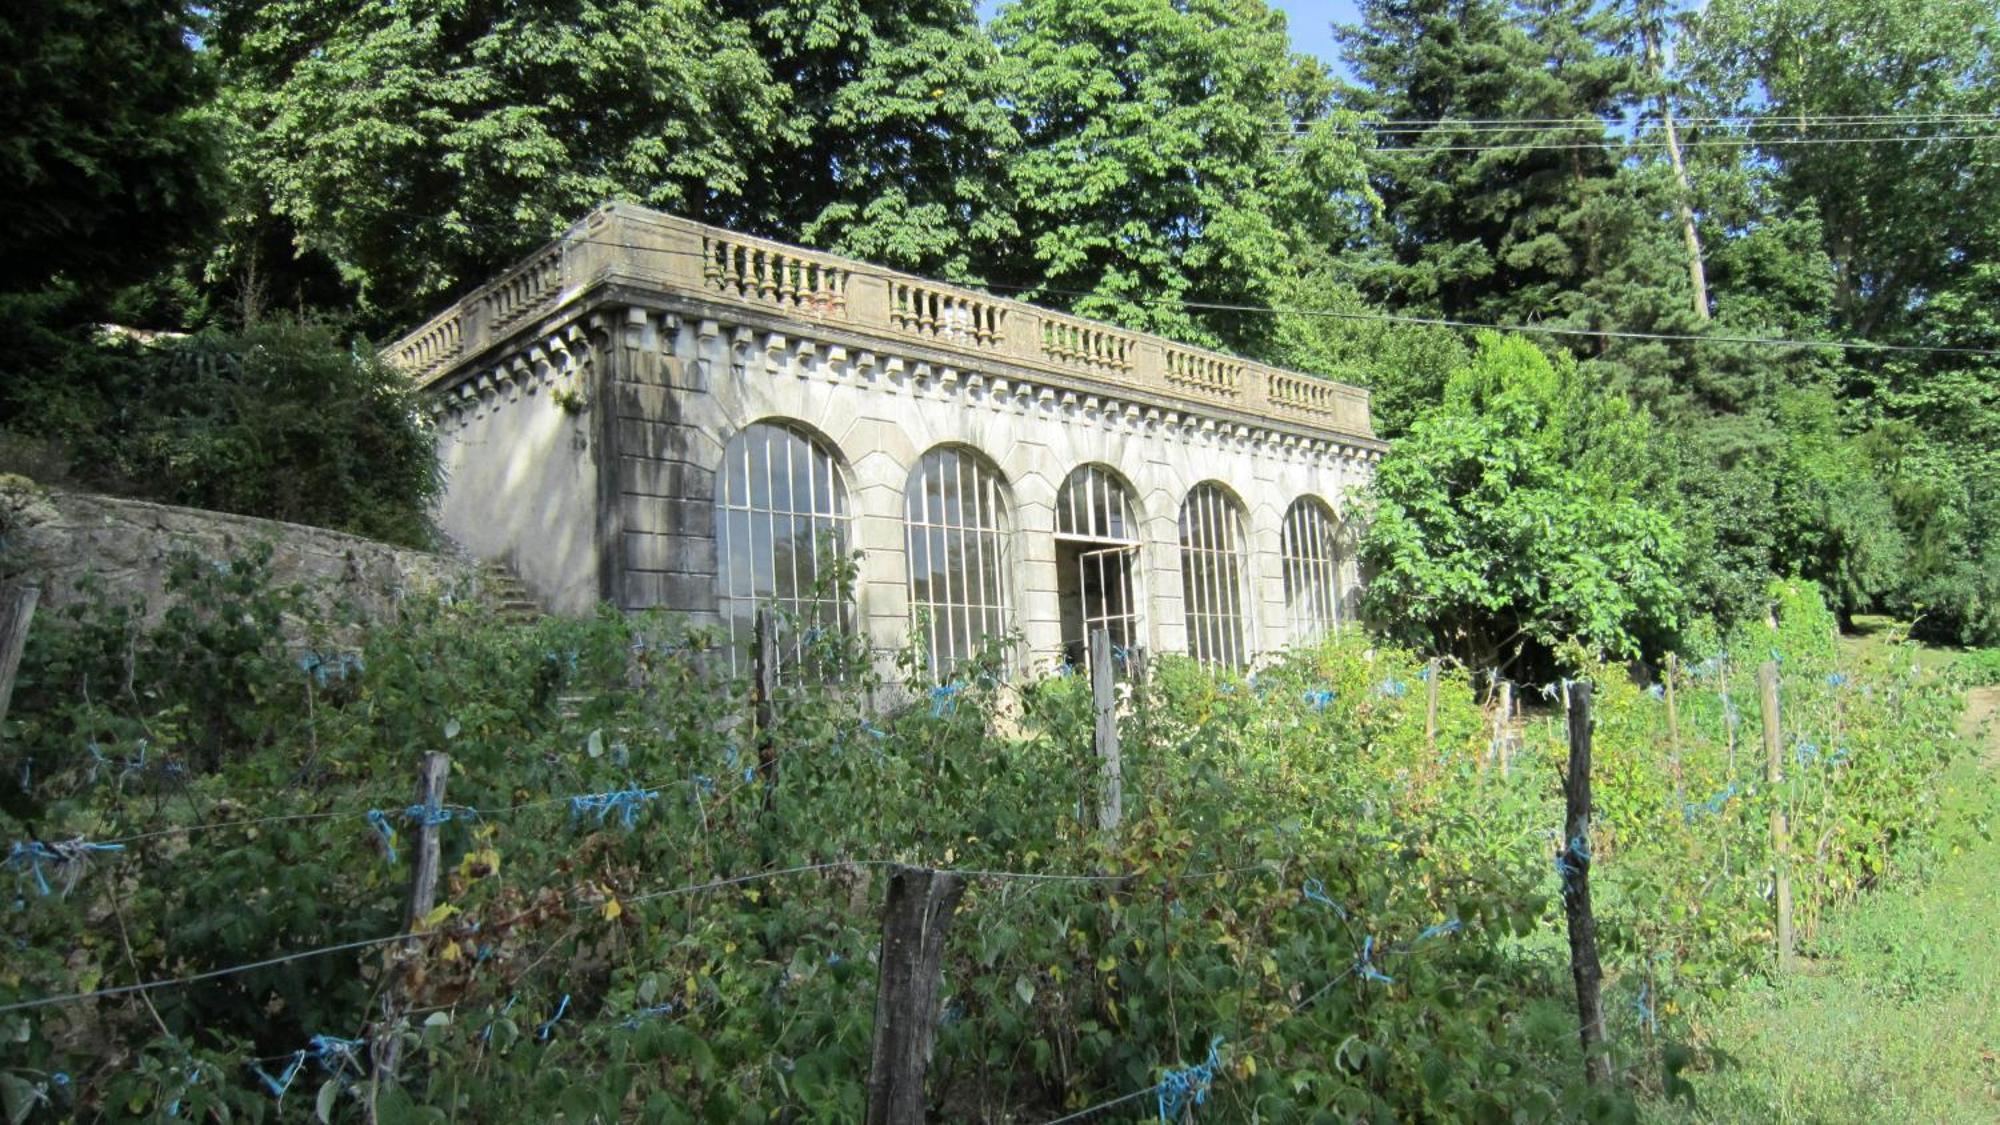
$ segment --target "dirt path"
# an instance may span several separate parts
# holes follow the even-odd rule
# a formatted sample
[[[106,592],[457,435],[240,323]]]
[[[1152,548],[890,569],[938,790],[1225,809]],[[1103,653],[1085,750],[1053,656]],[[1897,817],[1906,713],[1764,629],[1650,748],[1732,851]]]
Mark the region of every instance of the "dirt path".
[[[2000,767],[2000,685],[1990,685],[1971,689],[1967,696],[1967,706],[1961,721],[1961,731],[1968,738],[1983,746],[1982,761],[1987,767]]]

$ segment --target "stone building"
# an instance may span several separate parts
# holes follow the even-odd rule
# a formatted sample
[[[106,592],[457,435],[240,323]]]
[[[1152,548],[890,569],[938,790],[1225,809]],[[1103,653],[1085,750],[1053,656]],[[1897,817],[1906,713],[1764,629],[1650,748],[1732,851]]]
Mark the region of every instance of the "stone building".
[[[1364,390],[852,261],[740,235],[624,204],[612,204],[392,346],[387,354],[432,392],[447,486],[440,517],[444,531],[476,555],[509,564],[554,612],[583,614],[604,600],[629,609],[664,607],[745,640],[760,603],[812,616],[828,548],[862,552],[850,622],[886,651],[917,634],[938,670],[994,636],[1018,634],[1033,665],[1078,658],[1087,629],[1106,626],[1117,642],[1232,664],[1335,629],[1351,614],[1357,578],[1344,508],[1385,448],[1372,434]]]

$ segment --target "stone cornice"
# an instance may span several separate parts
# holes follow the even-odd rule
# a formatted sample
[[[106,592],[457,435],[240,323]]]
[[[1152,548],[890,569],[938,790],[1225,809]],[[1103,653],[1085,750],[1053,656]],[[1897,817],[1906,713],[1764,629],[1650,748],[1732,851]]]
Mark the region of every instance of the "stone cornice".
[[[882,386],[952,387],[994,405],[1074,404],[1085,413],[1115,403],[1119,419],[1294,448],[1347,448],[1372,461],[1385,446],[1371,434],[1365,390],[829,255],[730,233],[622,203],[601,208],[507,273],[384,350],[385,355],[447,401],[479,397],[481,377],[506,382],[537,365],[531,350],[570,336],[587,316],[615,305],[644,308],[749,332],[787,352],[810,345],[801,362],[809,368],[826,367],[820,348],[873,358]]]

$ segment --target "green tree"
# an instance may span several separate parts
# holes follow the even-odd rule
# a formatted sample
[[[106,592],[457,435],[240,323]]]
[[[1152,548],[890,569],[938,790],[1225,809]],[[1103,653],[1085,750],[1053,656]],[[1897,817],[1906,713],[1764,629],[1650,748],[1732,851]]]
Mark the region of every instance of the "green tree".
[[[1976,120],[2000,113],[2000,12],[1983,0],[1719,0],[1706,6],[1687,42],[1698,81],[1715,112],[1755,113],[1770,120],[1742,139],[1759,144],[1758,156],[1775,169],[1774,188],[1791,207],[1814,207],[1833,268],[1836,309],[1845,329],[1862,337],[1899,336],[1914,329],[1929,298],[2000,251],[2000,183],[1981,171],[2000,150],[2000,135]],[[1862,118],[1837,129],[1785,127],[1784,117],[1862,114]],[[1864,137],[1868,143],[1794,143],[1830,137]],[[1988,136],[1978,141],[1933,139],[1967,134]],[[1897,120],[1870,122],[1866,115],[1896,115]]]
[[[999,99],[997,59],[964,0],[905,0],[900,3],[654,0],[415,6],[373,0],[221,4],[216,41],[243,134],[236,169],[243,184],[228,270],[284,299],[301,286],[335,303],[357,293],[369,325],[408,322],[449,294],[478,282],[607,198],[629,200],[754,233],[813,243],[894,265],[974,278],[1015,233],[998,161],[1014,141]],[[329,297],[321,262],[332,266],[341,285]]]
[[[595,0],[489,5],[411,5],[375,0],[232,2],[218,5],[215,50],[223,57],[231,110],[242,125],[235,170],[245,186],[238,214],[235,270],[264,273],[282,294],[286,272],[310,272],[310,265],[243,260],[275,223],[301,253],[331,262],[374,324],[407,321],[451,292],[477,282],[607,198],[622,198],[695,215],[741,219],[740,202],[760,169],[772,169],[798,132],[784,112],[787,87],[773,80],[750,28],[691,0]]]
[[[1017,235],[1004,167],[1017,139],[1004,107],[998,51],[979,27],[970,0],[897,0],[891,1],[741,0],[717,6],[753,29],[775,84],[786,89],[784,175],[752,175],[743,186],[740,216],[747,224],[882,264],[976,281]]]
[[[991,30],[1009,66],[1005,102],[1022,140],[1007,175],[1019,207],[1023,251],[998,276],[1027,286],[1027,297],[1144,330],[1261,353],[1270,346],[1271,318],[1185,304],[1269,306],[1301,249],[1345,244],[1359,190],[1358,141],[1328,119],[1333,88],[1323,65],[1291,52],[1283,16],[1257,0],[1018,0],[1002,9]]]
[[[186,5],[168,0],[16,0],[0,12],[0,220],[8,245],[0,271],[0,292],[34,291],[59,278],[94,296],[146,278],[209,229],[218,212],[216,193],[221,150],[216,124],[203,108],[214,88],[210,72],[190,44],[192,18]]]
[[[1546,671],[1555,645],[1572,638],[1616,656],[1631,657],[1670,639],[1678,625],[1683,539],[1665,512],[1646,500],[1649,428],[1644,418],[1565,359],[1554,359],[1522,340],[1486,334],[1472,362],[1451,375],[1442,404],[1421,418],[1379,465],[1361,555],[1372,577],[1365,595],[1367,610],[1385,629],[1483,668],[1511,668],[1524,661],[1530,671]]]
[[[1603,239],[1592,203],[1615,185],[1619,154],[1606,129],[1624,116],[1634,81],[1629,60],[1615,49],[1628,28],[1594,0],[1542,0],[1513,6],[1498,0],[1369,0],[1360,6],[1362,22],[1340,31],[1359,86],[1347,100],[1379,118],[1380,150],[1371,161],[1371,182],[1381,202],[1375,227],[1379,256],[1367,287],[1393,306],[1480,320],[1522,323],[1564,313],[1564,294],[1605,269]]]

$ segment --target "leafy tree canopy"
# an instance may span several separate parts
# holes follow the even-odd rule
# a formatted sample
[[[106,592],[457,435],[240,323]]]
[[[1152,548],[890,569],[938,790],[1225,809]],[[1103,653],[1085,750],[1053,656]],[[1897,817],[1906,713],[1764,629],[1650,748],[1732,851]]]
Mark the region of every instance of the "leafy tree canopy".
[[[1268,306],[1300,249],[1344,242],[1361,185],[1354,130],[1334,127],[1347,115],[1329,113],[1333,88],[1323,65],[1291,52],[1283,18],[1259,0],[1018,0],[1002,9],[992,30],[1009,67],[1005,99],[1022,141],[1008,168],[1027,252],[1012,274],[1029,285],[1026,296],[1127,325],[1197,342],[1261,351],[1272,329],[1267,316],[1189,307],[1187,303]]]
[[[1666,513],[1641,496],[1648,425],[1620,399],[1592,383],[1566,358],[1553,359],[1521,340],[1486,335],[1471,362],[1451,375],[1442,404],[1419,419],[1379,466],[1362,563],[1372,576],[1365,595],[1370,613],[1389,629],[1455,654],[1474,667],[1514,667],[1522,660],[1543,671],[1556,644],[1572,638],[1616,656],[1634,656],[1675,630],[1682,593],[1677,583],[1684,541]]]
[[[0,11],[0,223],[8,244],[0,272],[0,292],[37,290],[57,277],[91,291],[142,281],[208,228],[215,216],[221,139],[205,105],[214,88],[212,71],[191,45],[187,12],[181,4],[159,0],[13,0]]]

